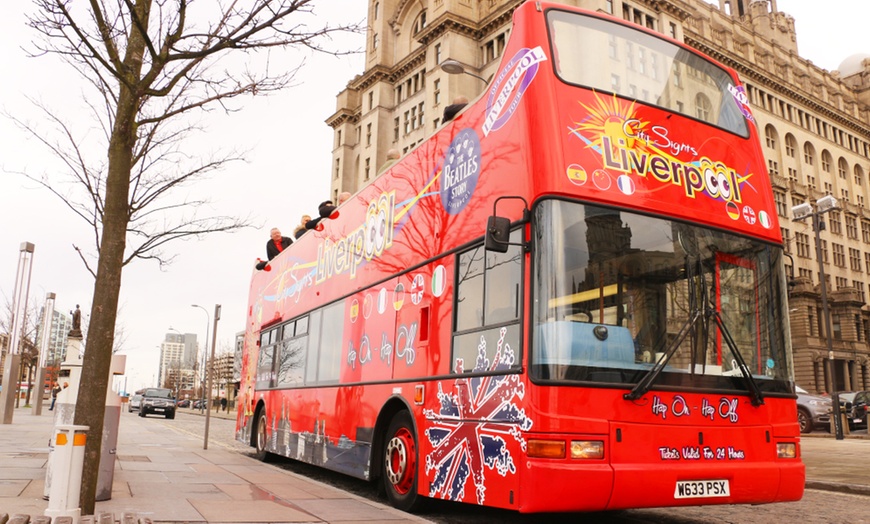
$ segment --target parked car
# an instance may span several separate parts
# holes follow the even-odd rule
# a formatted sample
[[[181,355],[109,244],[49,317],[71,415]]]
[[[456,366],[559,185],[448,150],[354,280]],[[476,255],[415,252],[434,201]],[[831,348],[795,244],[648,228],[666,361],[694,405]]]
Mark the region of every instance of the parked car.
[[[205,406],[206,401],[203,399],[197,399],[191,404],[192,409],[203,409]]]
[[[168,419],[174,419],[176,410],[175,399],[170,389],[160,388],[147,388],[143,393],[139,413],[139,417],[145,417],[149,414],[162,414]]]
[[[183,407],[182,408],[190,406],[191,402],[189,399],[181,399],[183,400],[178,400],[176,404],[178,408],[179,407]]]
[[[868,428],[868,411],[870,411],[870,391],[860,391],[855,393],[854,397],[851,402],[850,409],[847,410],[851,429]]]
[[[830,425],[832,409],[832,399],[810,394],[801,387],[796,386],[797,400],[798,421],[801,433],[811,433],[815,428],[829,429]]]
[[[138,411],[140,408],[142,396],[137,394],[129,398],[128,405],[128,412]]]

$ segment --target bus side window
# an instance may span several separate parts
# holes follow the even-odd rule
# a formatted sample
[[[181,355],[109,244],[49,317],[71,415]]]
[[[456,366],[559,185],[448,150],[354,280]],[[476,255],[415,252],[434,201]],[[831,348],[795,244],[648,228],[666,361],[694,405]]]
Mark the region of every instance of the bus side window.
[[[476,369],[481,351],[491,361],[500,346],[505,353],[508,349],[513,350],[514,358],[512,365],[519,366],[519,326],[521,303],[523,247],[512,244],[505,253],[484,250],[483,246],[478,246],[458,255],[455,313],[456,317],[453,341],[453,360],[452,371],[468,372]],[[522,228],[512,231],[510,241],[519,244],[522,239]],[[455,364],[461,358],[463,363],[462,369],[456,369]]]

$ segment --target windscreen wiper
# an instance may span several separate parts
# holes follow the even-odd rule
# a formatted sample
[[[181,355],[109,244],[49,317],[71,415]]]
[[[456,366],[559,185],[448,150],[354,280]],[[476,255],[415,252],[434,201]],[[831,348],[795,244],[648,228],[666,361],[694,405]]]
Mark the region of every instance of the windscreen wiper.
[[[704,313],[698,303],[697,291],[694,284],[695,276],[694,268],[687,255],[685,267],[688,285],[689,316],[670,345],[666,349],[663,358],[657,360],[655,364],[630,391],[622,396],[627,400],[636,400],[646,394],[688,334],[692,332],[692,328],[703,318]],[[664,337],[656,346],[653,355],[657,354],[659,348],[664,348],[667,337]]]
[[[630,392],[622,396],[627,400],[636,400],[646,394],[685,338],[699,321],[704,320],[704,355],[706,355],[706,339],[708,332],[707,324],[711,318],[718,327],[743,376],[751,396],[751,402],[754,407],[764,404],[763,396],[729,331],[725,325],[720,314],[715,308],[712,301],[712,297],[708,298],[705,283],[701,282],[701,302],[704,306],[703,312],[699,304],[696,287],[693,283],[696,276],[693,265],[689,261],[687,256],[686,266],[687,280],[690,284],[688,288],[689,309],[691,313],[673,341],[668,347],[664,357],[656,362],[655,366],[643,376]],[[696,352],[692,351],[692,370],[694,374]],[[697,274],[703,277],[703,271],[699,270]],[[663,341],[658,347],[665,346]]]

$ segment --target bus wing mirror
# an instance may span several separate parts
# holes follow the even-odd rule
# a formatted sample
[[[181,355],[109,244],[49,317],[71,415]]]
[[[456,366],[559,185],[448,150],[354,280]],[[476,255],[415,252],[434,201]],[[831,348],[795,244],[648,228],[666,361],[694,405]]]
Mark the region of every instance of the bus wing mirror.
[[[502,253],[506,253],[509,247],[510,227],[510,219],[493,215],[488,217],[485,238],[485,250]]]

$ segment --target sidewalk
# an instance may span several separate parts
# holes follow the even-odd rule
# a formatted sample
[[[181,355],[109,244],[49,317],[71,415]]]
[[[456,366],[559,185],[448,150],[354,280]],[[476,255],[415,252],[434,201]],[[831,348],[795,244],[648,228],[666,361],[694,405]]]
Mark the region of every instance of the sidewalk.
[[[126,512],[155,522],[240,523],[257,522],[352,523],[381,523],[401,524],[426,521],[414,516],[264,463],[239,453],[240,445],[231,440],[235,422],[228,421],[235,415],[211,412],[212,420],[208,450],[203,450],[203,435],[185,431],[178,422],[184,417],[200,417],[199,410],[179,409],[175,422],[155,417],[140,418],[134,413],[122,412],[111,500],[96,503],[95,514],[112,513],[117,521]],[[0,521],[4,514],[42,516],[49,502],[43,499],[45,469],[48,457],[48,444],[53,432],[53,413],[45,410],[41,416],[33,416],[29,407],[15,410],[12,424],[0,426]]]

